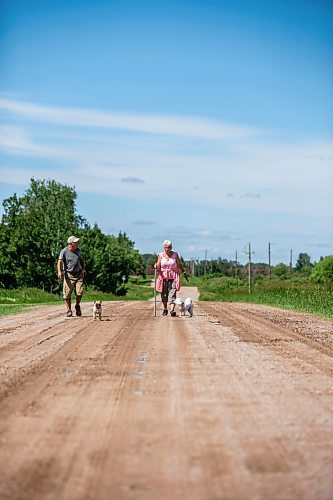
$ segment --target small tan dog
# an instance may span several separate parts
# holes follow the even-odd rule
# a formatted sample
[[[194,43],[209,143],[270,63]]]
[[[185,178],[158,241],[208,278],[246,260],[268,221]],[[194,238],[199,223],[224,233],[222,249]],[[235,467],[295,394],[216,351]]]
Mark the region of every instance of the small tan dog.
[[[96,320],[98,316],[100,321],[102,317],[102,301],[94,301],[93,308],[93,319]]]

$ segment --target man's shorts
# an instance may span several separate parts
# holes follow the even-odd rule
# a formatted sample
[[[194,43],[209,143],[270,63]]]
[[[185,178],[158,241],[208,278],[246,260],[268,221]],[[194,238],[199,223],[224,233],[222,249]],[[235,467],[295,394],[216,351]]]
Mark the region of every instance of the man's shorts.
[[[73,291],[74,291],[75,295],[79,297],[83,295],[84,288],[84,284],[83,277],[76,277],[72,275],[69,273],[65,273],[63,285],[63,297],[64,299],[68,299],[70,298]]]
[[[161,298],[162,302],[165,302],[174,303],[174,302],[176,298],[176,290],[174,282],[174,280],[167,280],[163,279],[163,286],[161,294]]]

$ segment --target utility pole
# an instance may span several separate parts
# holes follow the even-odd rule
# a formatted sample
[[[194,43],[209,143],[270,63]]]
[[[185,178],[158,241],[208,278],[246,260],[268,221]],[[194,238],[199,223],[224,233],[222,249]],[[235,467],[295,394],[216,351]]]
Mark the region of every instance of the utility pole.
[[[205,258],[204,271],[205,276],[207,272],[207,249],[205,252]]]
[[[237,262],[238,258],[237,254],[237,250],[236,249],[235,260],[235,271],[236,285],[236,289],[238,292],[238,271]]]
[[[191,275],[194,276],[195,270],[195,266],[193,257],[191,257],[190,263],[190,267]]]
[[[292,248],[290,251],[290,271],[292,271]]]
[[[271,262],[271,244],[269,241],[268,246],[268,250],[269,266],[269,278],[271,281],[272,277]]]
[[[248,251],[245,250],[245,252],[248,256],[249,260],[248,261],[248,293],[251,294],[251,257],[254,252],[252,251],[251,253],[251,245],[249,242],[248,247]]]

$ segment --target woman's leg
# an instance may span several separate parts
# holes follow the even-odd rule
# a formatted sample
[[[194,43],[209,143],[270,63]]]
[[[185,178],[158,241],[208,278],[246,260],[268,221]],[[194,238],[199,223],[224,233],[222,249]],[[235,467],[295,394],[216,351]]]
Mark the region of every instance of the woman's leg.
[[[163,315],[167,315],[168,314],[168,310],[167,306],[168,302],[168,295],[169,291],[168,284],[168,280],[163,280],[163,283],[161,295],[161,299],[164,308]]]
[[[176,294],[177,290],[176,292],[175,282],[173,279],[171,285],[169,288],[169,299],[171,306],[170,312],[171,316],[175,316],[176,314],[175,309],[176,303],[175,305]]]

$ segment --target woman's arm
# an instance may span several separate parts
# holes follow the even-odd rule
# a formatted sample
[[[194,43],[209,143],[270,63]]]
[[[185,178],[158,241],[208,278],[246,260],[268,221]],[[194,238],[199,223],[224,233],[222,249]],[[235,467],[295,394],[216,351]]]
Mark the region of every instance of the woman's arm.
[[[177,260],[176,260],[178,268],[180,271],[180,272],[184,273],[184,269],[181,261],[177,253]]]
[[[188,281],[188,276],[184,269],[181,261],[177,253],[177,260],[176,260],[179,271],[182,272],[186,280]]]
[[[154,268],[158,270],[162,269],[161,268],[161,258],[160,254],[158,254],[158,258],[156,263],[154,264]]]

